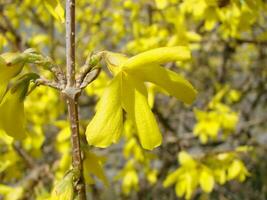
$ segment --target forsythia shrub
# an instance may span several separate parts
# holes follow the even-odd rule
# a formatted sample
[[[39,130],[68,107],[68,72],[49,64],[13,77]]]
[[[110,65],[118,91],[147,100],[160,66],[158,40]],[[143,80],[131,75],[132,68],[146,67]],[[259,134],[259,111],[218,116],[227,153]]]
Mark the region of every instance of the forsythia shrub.
[[[266,102],[266,59],[267,27],[266,20],[267,2],[263,0],[109,0],[80,0],[75,2],[71,0],[7,0],[0,3],[0,199],[6,200],[33,199],[41,200],[132,199],[267,199],[265,151],[266,128],[265,124]],[[66,42],[63,36],[66,31]]]

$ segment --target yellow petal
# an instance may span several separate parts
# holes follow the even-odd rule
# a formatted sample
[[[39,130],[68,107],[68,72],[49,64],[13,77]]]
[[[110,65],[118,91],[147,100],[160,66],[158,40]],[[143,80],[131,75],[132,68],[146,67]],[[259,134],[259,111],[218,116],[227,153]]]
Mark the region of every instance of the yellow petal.
[[[178,154],[178,158],[179,162],[182,166],[185,165],[189,167],[193,167],[196,166],[196,162],[191,155],[184,151],[182,151]]]
[[[148,181],[151,185],[153,185],[157,182],[158,178],[158,170],[156,169],[151,170],[153,169],[149,170],[146,174],[146,177]]]
[[[173,61],[182,61],[187,60],[191,58],[191,54],[189,48],[185,46],[178,46],[174,47],[166,47],[158,48],[141,53],[129,59],[124,63],[124,67],[127,68],[144,68],[149,65],[153,65],[155,64],[157,65]]]
[[[187,188],[187,184],[186,181],[182,180],[178,182],[177,182],[175,186],[175,190],[176,194],[178,197],[182,197],[185,193]]]
[[[3,82],[4,81],[0,81],[0,104],[5,94],[7,89],[8,83],[7,81]]]
[[[132,74],[132,75],[141,79],[145,81],[151,82],[159,86],[163,89],[165,90],[171,95],[184,102],[188,104],[191,104],[194,100],[196,96],[197,92],[189,82],[181,76],[176,73],[166,69],[157,65],[152,66],[152,65],[141,68],[137,70],[132,70],[128,72]]]
[[[4,98],[0,105],[0,129],[4,130],[8,135],[15,138],[20,140],[25,138],[26,134],[24,129],[25,125],[25,121],[24,110],[23,100],[21,100],[21,96],[22,88],[18,88],[16,92],[12,94],[10,90]]]
[[[185,199],[187,200],[191,199],[192,194],[196,187],[196,181],[194,179],[198,178],[194,175],[196,175],[193,171],[192,175],[191,172],[187,172],[185,175],[185,179],[184,179],[186,187],[185,192]]]
[[[62,23],[64,23],[65,19],[64,14],[64,10],[59,0],[45,0],[44,3],[44,4],[47,9],[53,16],[56,19]]]
[[[23,64],[24,63],[20,63],[15,65],[7,66],[6,63],[9,63],[12,59],[18,55],[18,53],[5,53],[0,55],[0,103],[6,91],[9,80],[13,78],[15,76],[22,70]]]
[[[95,115],[92,120],[87,127],[86,134],[87,139],[88,143],[97,147],[101,147],[103,148],[108,146],[111,144],[116,142],[120,136],[123,128],[123,114],[121,105],[120,88],[120,75],[114,78],[109,84],[105,90],[99,103],[98,108]]]
[[[200,185],[203,190],[204,191],[208,193],[210,193],[212,190],[214,186],[215,181],[214,180],[214,176],[213,176],[211,171],[208,169],[202,169],[200,175],[199,181]]]
[[[155,1],[157,8],[161,10],[167,7],[168,5],[168,1],[166,0],[155,0]]]
[[[53,190],[52,194],[52,198],[50,199],[57,200],[72,200],[74,195],[73,177],[73,173],[69,172],[64,178],[58,182]]]
[[[134,170],[130,170],[126,172],[122,181],[122,189],[124,194],[128,195],[132,190],[137,191],[138,191],[139,187],[139,180],[138,175],[136,171],[136,170],[132,169]]]
[[[123,54],[110,52],[109,51],[105,51],[107,52],[104,52],[104,58],[107,64],[108,68],[112,74],[113,73],[115,76],[121,69],[121,67],[128,58]]]
[[[122,78],[122,89],[123,107],[130,117],[134,120],[137,130],[140,141],[143,148],[150,150],[160,145],[162,141],[162,137],[159,128],[147,101],[147,92],[144,84],[140,80],[136,80],[128,75],[124,74]]]
[[[185,171],[181,168],[178,169],[173,172],[169,174],[168,175],[166,179],[164,180],[163,185],[164,187],[168,187],[172,185],[178,181],[179,180],[179,176]]]
[[[235,179],[242,171],[243,167],[244,169],[244,165],[240,160],[236,159],[235,159],[231,164],[228,169],[228,178],[227,176],[228,180],[230,180]]]
[[[215,171],[214,169],[215,178],[219,183],[219,184],[223,185],[226,181],[226,171],[223,169],[216,169]]]
[[[7,194],[5,195],[5,199],[10,199],[15,200],[22,199],[25,193],[25,189],[21,186],[15,186],[17,187],[12,187],[11,191]]]
[[[93,184],[94,182],[91,176],[93,175],[100,179],[105,185],[106,186],[108,186],[108,181],[104,171],[102,162],[103,158],[91,152],[87,151],[85,151],[85,158],[83,162],[84,172],[83,170],[85,180],[87,184]]]

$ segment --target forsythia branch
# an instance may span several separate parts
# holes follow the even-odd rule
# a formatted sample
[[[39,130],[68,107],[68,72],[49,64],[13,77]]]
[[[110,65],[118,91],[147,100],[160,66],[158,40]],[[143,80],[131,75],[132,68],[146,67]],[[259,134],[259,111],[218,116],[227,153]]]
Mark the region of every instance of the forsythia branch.
[[[62,91],[65,95],[69,114],[69,118],[71,130],[72,152],[72,161],[73,169],[78,172],[74,179],[74,189],[77,193],[78,199],[81,200],[86,200],[85,184],[83,176],[83,163],[81,155],[80,139],[79,130],[79,118],[77,98],[78,98],[80,91],[76,86],[75,73],[75,0],[67,0],[66,3],[66,71],[67,83],[66,88]]]

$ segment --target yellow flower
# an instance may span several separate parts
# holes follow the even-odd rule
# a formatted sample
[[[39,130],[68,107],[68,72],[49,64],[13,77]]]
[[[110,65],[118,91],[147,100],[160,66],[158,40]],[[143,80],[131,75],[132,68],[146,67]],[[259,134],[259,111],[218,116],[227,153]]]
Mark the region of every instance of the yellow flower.
[[[105,186],[107,186],[109,185],[108,180],[105,174],[103,167],[103,162],[105,161],[105,157],[101,156],[99,156],[87,150],[85,151],[84,152],[85,158],[83,162],[84,172],[83,170],[85,180],[87,184],[94,184],[95,182],[92,177],[92,175],[96,176],[98,178],[103,182]]]
[[[64,14],[65,16],[64,10],[59,0],[45,0],[44,3],[45,6],[52,16],[57,20],[62,23],[66,22],[65,21],[65,19]]]
[[[73,175],[74,176],[73,172],[71,171],[67,174],[66,174],[64,178],[58,182],[53,190],[50,200],[72,200],[74,196]]]
[[[182,60],[186,60],[190,58],[190,52],[188,48],[181,46],[177,47],[166,47],[154,49],[137,55],[128,59],[125,55],[109,52],[105,52],[105,57],[109,70],[113,73],[114,77],[105,89],[101,99],[97,107],[96,113],[94,117],[87,127],[86,134],[89,144],[103,148],[108,146],[113,143],[117,142],[123,129],[123,110],[126,111],[127,115],[134,121],[141,144],[144,148],[150,150],[160,145],[162,141],[161,134],[156,121],[148,104],[147,97],[147,89],[145,86],[144,82],[151,82],[157,85],[163,89],[169,94],[186,103],[189,104],[194,100],[197,92],[189,82],[179,75],[160,66],[160,64],[172,61]]]
[[[130,170],[126,172],[125,175],[123,179],[122,185],[123,193],[127,195],[133,190],[138,191],[138,185],[139,181],[137,173],[135,170]]]
[[[22,63],[15,64],[13,65],[7,66],[7,62],[8,63],[19,55],[18,53],[5,53],[0,55],[0,102],[1,102],[6,91],[9,81],[14,77],[21,71],[24,64]]]
[[[28,73],[23,76],[19,79],[17,81],[15,84],[8,92],[0,103],[0,130],[4,130],[3,131],[10,136],[20,140],[24,139],[26,136],[25,129],[24,131],[25,125],[24,103],[24,102],[28,89],[31,79],[35,79],[39,76],[33,73]]]
[[[13,93],[10,91],[6,94],[3,100],[0,105],[0,114],[1,112],[0,119],[0,130],[3,130],[10,136],[20,140],[25,138],[26,134],[24,129],[25,125],[25,121],[24,110],[23,99],[20,97],[25,93],[25,89],[24,87],[20,87]]]
[[[149,169],[146,173],[146,177],[148,181],[151,185],[153,185],[157,182],[158,178],[157,175],[158,177],[158,172],[160,172],[156,169]]]
[[[123,194],[128,195],[132,192],[130,191],[138,191],[139,189],[139,179],[137,171],[136,172],[135,160],[132,159],[128,161],[127,162],[124,167],[120,172],[115,178],[116,179],[122,179],[122,190]]]

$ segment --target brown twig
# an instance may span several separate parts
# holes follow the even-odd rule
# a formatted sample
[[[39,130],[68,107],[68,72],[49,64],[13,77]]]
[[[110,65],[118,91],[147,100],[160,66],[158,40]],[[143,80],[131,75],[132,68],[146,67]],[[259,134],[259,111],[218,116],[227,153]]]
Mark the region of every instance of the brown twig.
[[[43,77],[41,77],[35,81],[35,83],[38,85],[36,86],[43,85],[59,90],[63,89],[61,88],[62,86],[58,83],[54,81],[51,81]]]
[[[63,93],[65,94],[69,115],[69,119],[71,127],[72,151],[72,163],[73,167],[78,173],[74,180],[75,184],[75,190],[77,193],[79,200],[86,200],[85,185],[83,175],[83,166],[82,162],[80,142],[79,127],[78,106],[78,102],[77,100],[81,90],[76,87],[75,74],[75,0],[67,0],[66,3],[66,65],[67,85]]]
[[[36,164],[32,157],[29,155],[28,154],[21,146],[22,145],[18,142],[14,142],[12,145],[14,149],[25,162],[30,168],[34,168]]]
[[[4,21],[6,26],[6,30],[7,30],[14,36],[15,40],[15,44],[17,49],[21,51],[22,49],[22,39],[20,35],[19,35],[17,31],[13,26],[10,21],[5,15],[3,10],[0,10],[0,15],[3,20]]]
[[[263,41],[250,39],[236,39],[236,42],[240,44],[245,43],[256,44],[263,45],[267,45],[267,41]]]

